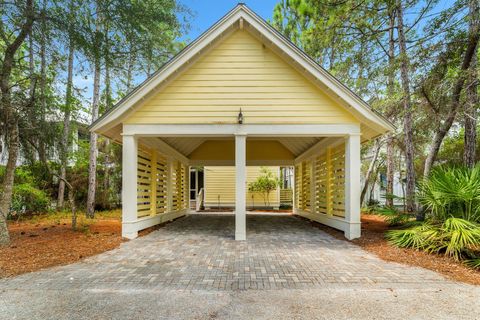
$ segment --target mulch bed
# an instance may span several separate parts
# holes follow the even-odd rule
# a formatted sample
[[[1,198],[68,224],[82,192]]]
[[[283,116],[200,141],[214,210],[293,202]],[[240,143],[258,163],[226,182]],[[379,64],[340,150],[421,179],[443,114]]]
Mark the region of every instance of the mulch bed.
[[[351,242],[376,255],[383,260],[398,263],[425,268],[439,273],[453,280],[476,285],[480,285],[480,272],[468,267],[463,264],[443,255],[431,254],[416,250],[399,248],[391,245],[385,240],[384,233],[390,228],[381,216],[371,215],[362,215],[362,237]],[[312,224],[337,238],[345,240],[343,232],[312,221]]]
[[[70,264],[81,260],[87,257],[99,254],[117,248],[124,241],[129,241],[121,238],[121,220],[117,218],[97,218],[94,223],[83,228],[80,226],[76,232],[72,230],[70,220],[52,221],[42,221],[34,224],[30,221],[14,222],[9,222],[9,228],[11,239],[11,245],[0,247],[0,278],[9,277],[50,267]],[[170,221],[139,231],[139,237],[144,236],[172,222]]]
[[[117,219],[102,219],[87,227],[89,229],[82,231],[72,231],[70,223],[66,221],[54,222],[48,221],[36,223],[26,222],[13,222],[9,224],[11,242],[9,246],[0,247],[0,278],[26,273],[53,266],[69,264],[83,259],[118,247],[122,241],[121,234],[121,222]]]

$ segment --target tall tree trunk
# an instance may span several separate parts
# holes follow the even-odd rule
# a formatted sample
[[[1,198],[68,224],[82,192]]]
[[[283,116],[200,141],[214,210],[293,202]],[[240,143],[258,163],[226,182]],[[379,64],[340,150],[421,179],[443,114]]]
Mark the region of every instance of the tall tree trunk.
[[[464,165],[471,168],[475,165],[477,136],[476,132],[477,122],[477,110],[479,102],[478,91],[478,83],[479,83],[477,66],[478,60],[475,53],[470,68],[468,83],[466,91],[467,101],[464,107]]]
[[[376,182],[378,178],[379,167],[383,164],[380,162],[373,171],[374,172],[373,177],[373,179],[371,183],[370,189],[369,200],[372,201],[373,199],[374,191]]]
[[[406,187],[407,209],[408,214],[416,211],[415,198],[415,179],[414,156],[412,121],[412,112],[410,92],[409,63],[409,59],[407,53],[403,21],[403,5],[402,0],[397,0],[397,18],[398,36],[401,60],[400,66],[402,87],[403,87],[404,128],[404,136],[406,168]]]
[[[43,0],[43,3],[41,19],[40,51],[40,120],[40,128],[45,128],[45,116],[47,111],[46,104],[46,42],[47,27],[46,26],[46,17],[45,13],[46,7],[46,0]],[[38,136],[38,149],[39,159],[41,163],[46,164],[47,160],[45,135],[42,134]]]
[[[68,64],[67,79],[66,90],[65,107],[63,123],[63,133],[61,141],[61,157],[60,180],[59,184],[57,206],[57,210],[62,210],[64,207],[65,185],[67,165],[68,165],[68,156],[70,136],[70,128],[72,105],[73,79],[73,75],[74,53],[75,50],[74,45],[73,36],[70,32],[69,50],[68,57]],[[72,12],[73,10],[73,0],[71,3]]]
[[[132,89],[133,83],[133,71],[135,60],[135,58],[133,50],[133,41],[131,41],[128,61],[126,83],[127,91],[129,91]]]
[[[8,158],[5,170],[5,175],[2,188],[3,192],[0,202],[0,245],[9,243],[9,237],[6,219],[11,205],[14,181],[14,176],[19,150],[19,141],[18,122],[15,116],[13,118],[13,112],[6,116],[10,118],[7,124],[8,128]],[[3,105],[9,102],[2,98]]]
[[[470,20],[469,25],[467,46],[460,70],[458,78],[453,88],[452,97],[450,104],[450,108],[446,118],[439,126],[434,135],[428,156],[425,161],[424,173],[424,177],[428,176],[439,151],[444,138],[450,129],[455,119],[460,103],[461,93],[463,89],[471,63],[476,52],[480,36],[480,12],[477,0],[470,0],[469,11]]]
[[[385,205],[389,207],[393,207],[393,196],[394,174],[395,170],[394,151],[394,133],[389,133],[387,137],[386,146],[387,150],[386,161],[386,192]],[[395,73],[395,41],[394,37],[395,17],[395,11],[393,7],[389,12],[389,54],[388,61],[389,63],[387,91],[389,100],[392,101],[394,97]],[[390,107],[393,109],[393,106]]]
[[[94,60],[94,76],[93,93],[91,113],[92,117],[92,124],[98,118],[99,112],[100,85],[101,69],[101,57],[99,45],[101,41],[100,36],[101,21],[99,13],[100,9],[97,2],[97,12],[95,36],[95,41],[97,45]],[[96,183],[96,177],[97,157],[98,153],[97,144],[98,137],[96,133],[91,132],[90,137],[89,162],[89,175],[88,182],[87,205],[87,217],[92,218],[94,217],[95,205]]]
[[[111,88],[110,59],[110,49],[108,39],[108,29],[106,29],[105,46],[105,97],[106,95],[105,103],[105,111],[109,111],[113,104]],[[109,208],[109,199],[110,177],[110,140],[106,138],[104,146],[104,156],[104,165],[103,188],[103,206]]]
[[[6,130],[5,136],[7,137],[8,145],[8,159],[4,179],[2,183],[2,188],[3,192],[0,196],[0,244],[8,244],[10,240],[6,219],[8,213],[11,206],[14,180],[14,175],[19,149],[19,142],[18,119],[15,110],[12,105],[11,98],[11,85],[10,81],[16,53],[27,37],[31,32],[32,27],[34,20],[34,5],[33,0],[27,0],[25,4],[25,21],[21,26],[18,34],[12,43],[6,44],[4,50],[0,76],[1,106],[3,110],[5,118]]]
[[[36,79],[35,78],[35,74],[34,45],[33,35],[31,33],[29,36],[29,61],[30,77],[29,96],[32,100],[35,94],[35,83]]]
[[[375,166],[379,153],[381,146],[380,139],[376,139],[378,140],[375,140],[374,151],[373,156],[366,174],[365,177],[364,184],[362,189],[360,202],[362,205],[368,188],[372,173],[373,173]]]

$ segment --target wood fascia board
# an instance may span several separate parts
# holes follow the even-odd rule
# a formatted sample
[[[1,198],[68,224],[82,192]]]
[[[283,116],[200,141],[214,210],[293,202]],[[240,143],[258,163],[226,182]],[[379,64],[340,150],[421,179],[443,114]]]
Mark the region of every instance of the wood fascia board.
[[[350,134],[360,134],[360,127],[356,124],[309,124],[291,125],[269,124],[125,124],[123,134],[145,137],[151,136],[158,137],[174,137],[178,136],[189,137],[226,137],[238,134],[240,133],[255,137],[315,137],[344,136]]]

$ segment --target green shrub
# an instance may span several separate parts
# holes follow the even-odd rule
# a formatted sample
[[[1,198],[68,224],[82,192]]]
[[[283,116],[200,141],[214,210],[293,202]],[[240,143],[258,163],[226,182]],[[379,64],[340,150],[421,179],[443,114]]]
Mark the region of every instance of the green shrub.
[[[480,258],[473,258],[475,259],[470,259],[465,262],[466,265],[472,268],[476,269],[480,269]]]
[[[386,236],[389,242],[399,247],[412,248],[435,253],[442,253],[455,259],[459,260],[470,256],[480,249],[480,225],[476,223],[459,218],[451,217],[440,223],[434,223],[427,221],[421,224],[401,230],[392,230],[387,232]]]
[[[280,184],[280,180],[272,171],[265,167],[261,167],[260,172],[260,176],[257,177],[256,180],[248,184],[248,190],[255,193],[259,193],[263,196],[265,206],[270,206],[269,199],[270,193],[277,189]]]
[[[401,211],[394,207],[380,207],[376,209],[376,213],[384,217],[386,222],[391,226],[401,225],[406,223],[410,221],[413,217],[411,214],[408,214]]]
[[[20,184],[15,184],[13,190],[12,205],[11,209],[14,214],[29,213],[33,213],[44,212],[48,210],[49,200],[48,196],[44,191],[37,188],[28,183],[22,183]]]
[[[434,169],[428,178],[420,182],[418,188],[418,200],[425,208],[433,220],[441,222],[451,217],[456,217],[475,222],[480,222],[480,164],[477,164],[474,168],[470,169],[462,167],[441,167]]]
[[[373,199],[369,199],[366,204],[365,207],[362,208],[362,213],[367,214],[375,214],[376,212],[380,207],[380,202],[377,200]]]

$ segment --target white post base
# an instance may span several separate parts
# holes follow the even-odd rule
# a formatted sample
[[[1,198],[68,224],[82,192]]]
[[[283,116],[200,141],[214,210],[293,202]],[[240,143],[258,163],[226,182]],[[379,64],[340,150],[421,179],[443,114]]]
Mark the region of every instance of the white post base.
[[[344,231],[345,238],[346,238],[349,240],[360,238],[361,234],[361,224],[359,223],[348,223]]]
[[[136,222],[132,222],[124,221],[122,224],[122,237],[130,240],[134,239],[138,237],[138,228],[135,223]]]
[[[122,237],[130,240],[134,239],[138,237],[138,231],[127,232],[124,226],[122,226]]]
[[[246,233],[238,232],[236,232],[235,235],[235,240],[238,241],[242,241],[246,240]]]

